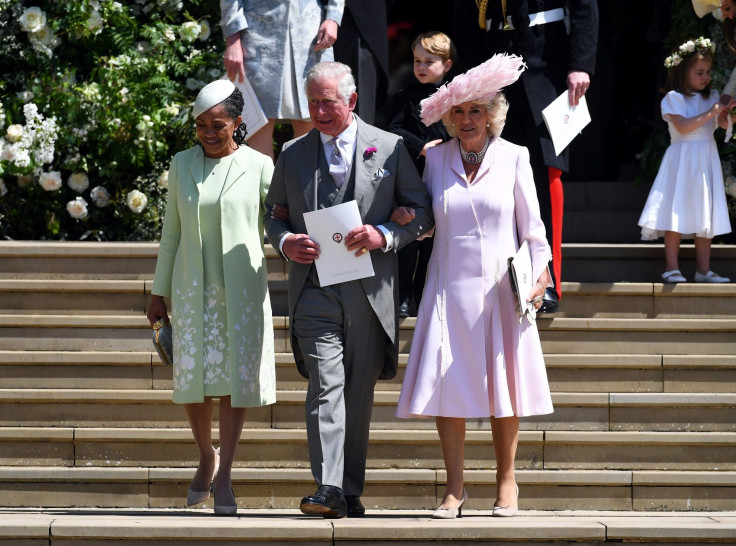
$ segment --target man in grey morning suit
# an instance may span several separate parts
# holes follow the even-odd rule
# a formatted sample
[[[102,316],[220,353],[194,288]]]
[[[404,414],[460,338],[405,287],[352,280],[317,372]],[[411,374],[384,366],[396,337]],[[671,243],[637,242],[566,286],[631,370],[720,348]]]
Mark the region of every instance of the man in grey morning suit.
[[[389,379],[396,375],[398,352],[397,291],[394,278],[397,270],[396,250],[433,227],[430,198],[400,138],[367,124],[353,114],[357,96],[350,68],[340,63],[319,63],[309,71],[305,83],[314,130],[286,144],[278,159],[266,201],[265,227],[270,241],[290,263],[289,280],[289,311],[293,352],[299,371],[309,380],[305,408],[311,470],[319,487],[316,493],[303,498],[299,507],[306,514],[320,514],[328,518],[365,515],[360,499],[365,481],[365,466],[374,387],[378,378]],[[319,246],[307,236],[303,213],[355,199],[364,224],[345,235],[346,247],[357,255],[370,251],[375,275],[364,279],[321,287],[313,261],[319,256]],[[391,212],[400,204],[415,209],[415,219],[404,227],[390,221]],[[270,217],[274,204],[288,207],[289,221]]]

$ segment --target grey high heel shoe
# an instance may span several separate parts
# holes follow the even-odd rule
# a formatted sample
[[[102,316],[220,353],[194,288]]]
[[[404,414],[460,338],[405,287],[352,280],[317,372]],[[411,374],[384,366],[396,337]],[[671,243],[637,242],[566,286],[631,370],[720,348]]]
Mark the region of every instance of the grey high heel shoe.
[[[220,456],[219,455],[219,448],[215,450],[215,468],[211,479],[209,489],[202,491],[196,491],[189,487],[187,494],[187,506],[195,505],[204,502],[210,498],[213,489],[214,481],[219,469]]]
[[[453,508],[437,508],[432,517],[432,519],[454,519],[462,517],[462,507],[464,503],[468,498],[467,492],[464,487],[462,497],[457,507]]]
[[[216,515],[227,516],[232,516],[237,515],[237,504],[231,505],[219,505],[217,501],[217,497],[215,495],[214,504],[214,512]],[[234,498],[234,492],[231,487],[231,491]]]
[[[518,507],[513,509],[511,506],[493,506],[492,516],[501,517],[512,517],[516,515],[518,511]],[[516,493],[517,503],[518,505],[519,489],[518,484],[516,484]]]

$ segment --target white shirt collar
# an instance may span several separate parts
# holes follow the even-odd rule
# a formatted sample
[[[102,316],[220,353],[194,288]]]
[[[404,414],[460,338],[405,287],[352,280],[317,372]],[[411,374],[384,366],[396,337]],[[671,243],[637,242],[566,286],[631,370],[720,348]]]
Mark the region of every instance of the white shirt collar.
[[[357,122],[354,114],[352,121],[337,137],[341,151],[354,151],[357,137]],[[333,136],[325,134],[320,132],[320,138],[322,143],[325,144],[332,140]],[[353,157],[351,153],[349,157]]]

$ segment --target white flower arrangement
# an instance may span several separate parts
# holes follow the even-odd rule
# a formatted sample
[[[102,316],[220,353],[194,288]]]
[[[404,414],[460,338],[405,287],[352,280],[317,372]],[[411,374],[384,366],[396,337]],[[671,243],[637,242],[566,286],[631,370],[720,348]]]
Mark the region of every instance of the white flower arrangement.
[[[93,203],[99,208],[103,208],[108,206],[110,199],[110,195],[106,188],[100,186],[96,186],[91,190],[90,195]]]
[[[90,14],[86,22],[87,29],[91,31],[95,34],[101,34],[103,25],[103,20],[101,14],[95,8]]]
[[[211,35],[211,28],[210,23],[206,20],[199,21],[200,31],[198,38],[201,41],[207,41]]]
[[[81,171],[71,173],[67,181],[68,186],[73,190],[79,193],[84,192],[89,186],[89,179],[86,173]]]
[[[6,136],[8,141],[12,143],[18,142],[22,139],[24,131],[23,130],[23,126],[19,124],[14,124],[9,126],[6,132]]]
[[[20,27],[26,32],[36,32],[42,29],[46,24],[47,20],[46,13],[38,7],[30,7],[25,10],[19,19]]]
[[[162,172],[158,179],[158,184],[161,188],[168,189],[169,181],[169,170],[164,170],[166,171]]]
[[[187,21],[182,24],[179,29],[179,34],[181,38],[184,42],[192,42],[198,38],[201,33],[201,29],[200,24],[195,21]]]
[[[84,219],[88,214],[88,206],[86,202],[80,195],[73,200],[69,201],[66,205],[66,209],[70,216],[75,219],[78,220]]]
[[[725,179],[725,190],[728,195],[736,199],[736,178],[730,176]]]
[[[127,195],[126,201],[128,206],[131,211],[137,214],[142,212],[142,210],[146,207],[148,200],[145,194],[144,194],[138,190],[131,190]]]
[[[684,59],[686,57],[696,52],[707,48],[711,53],[715,53],[715,44],[708,38],[701,37],[694,40],[689,40],[680,45],[677,50],[665,59],[664,66],[669,69],[678,66]]]
[[[55,191],[61,188],[62,182],[60,171],[50,171],[41,173],[39,180],[39,184],[44,190],[49,191]]]

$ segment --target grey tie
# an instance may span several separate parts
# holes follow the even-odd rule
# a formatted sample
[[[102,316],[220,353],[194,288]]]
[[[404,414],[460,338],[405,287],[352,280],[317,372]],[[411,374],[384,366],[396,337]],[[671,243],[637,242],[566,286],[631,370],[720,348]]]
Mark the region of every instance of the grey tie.
[[[330,160],[329,171],[337,187],[340,188],[345,180],[347,171],[347,165],[344,156],[340,151],[337,144],[338,140],[336,136],[329,141],[333,144],[333,150],[330,156]]]

